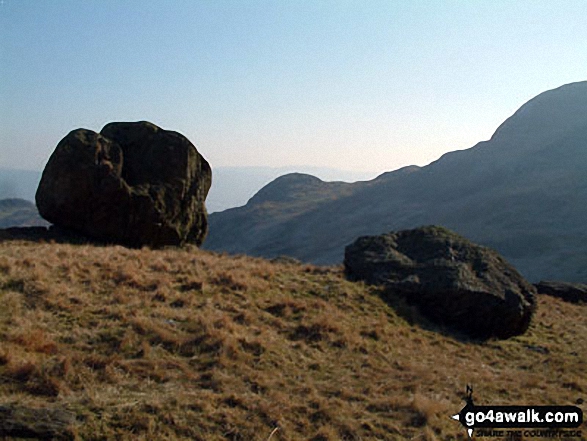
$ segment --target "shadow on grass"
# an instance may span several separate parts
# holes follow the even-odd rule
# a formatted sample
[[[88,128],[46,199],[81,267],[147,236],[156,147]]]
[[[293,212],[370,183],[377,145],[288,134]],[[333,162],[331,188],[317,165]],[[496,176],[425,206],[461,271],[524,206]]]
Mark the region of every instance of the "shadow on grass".
[[[488,338],[475,337],[468,334],[447,324],[439,324],[429,319],[420,309],[416,304],[412,304],[402,295],[394,291],[388,287],[380,287],[377,291],[381,299],[395,311],[397,315],[405,320],[408,324],[417,326],[425,330],[437,333],[454,339],[462,343],[477,344],[481,344],[489,340]]]
[[[0,242],[11,241],[27,241],[41,243],[45,242],[50,243],[71,244],[78,245],[89,244],[106,245],[106,244],[89,238],[71,230],[53,226],[47,227],[12,227],[4,229],[0,229]]]

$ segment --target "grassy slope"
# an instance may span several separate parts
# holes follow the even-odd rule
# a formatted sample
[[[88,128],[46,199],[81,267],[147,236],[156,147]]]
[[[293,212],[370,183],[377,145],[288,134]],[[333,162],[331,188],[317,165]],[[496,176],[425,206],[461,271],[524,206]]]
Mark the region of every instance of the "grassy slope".
[[[130,250],[125,248],[3,242],[0,248],[0,403],[65,409],[75,413],[79,422],[75,430],[80,439],[313,440],[373,440],[378,439],[465,440],[465,431],[448,417],[461,409],[465,384],[474,384],[477,404],[573,404],[587,395],[587,308],[541,296],[536,318],[527,335],[505,341],[468,343],[412,323],[420,320],[416,312],[400,304],[401,316],[380,298],[377,289],[344,280],[341,269],[279,263],[243,257],[231,258],[197,250]]]

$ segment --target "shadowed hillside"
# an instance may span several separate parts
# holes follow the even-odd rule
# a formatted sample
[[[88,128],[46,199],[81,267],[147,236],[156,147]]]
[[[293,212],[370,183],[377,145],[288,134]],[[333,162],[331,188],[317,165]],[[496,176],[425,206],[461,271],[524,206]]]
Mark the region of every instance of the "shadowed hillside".
[[[587,394],[586,354],[587,306],[569,304],[555,298],[541,297],[535,320],[525,335],[507,340],[476,343],[449,337],[419,317],[415,310],[400,303],[388,304],[381,299],[379,289],[344,280],[341,267],[321,268],[306,264],[278,263],[246,257],[233,258],[191,248],[159,250],[25,242],[4,240],[0,246],[0,410],[14,409],[13,419],[42,414],[70,425],[60,433],[63,437],[90,440],[106,439],[270,440],[467,440],[463,428],[449,417],[462,408],[465,384],[474,384],[477,404],[580,404]],[[0,430],[7,430],[6,419],[0,418]],[[27,424],[40,426],[38,417]]]
[[[275,187],[281,188],[282,197],[267,201],[253,197],[246,206],[210,215],[210,232],[205,247],[212,250],[269,257],[288,255],[313,263],[329,264],[342,262],[343,248],[359,236],[432,224],[445,226],[476,242],[496,249],[530,279],[557,279],[582,282],[587,280],[587,234],[584,227],[587,214],[587,82],[580,82],[543,93],[524,105],[498,128],[491,139],[466,150],[449,153],[426,167],[409,167],[382,175],[371,181],[352,184],[343,188],[333,183],[316,182],[307,176],[293,175],[277,179],[258,193],[273,193]],[[297,195],[293,206],[284,183]]]
[[[34,203],[21,199],[2,199],[0,202],[0,228],[38,226],[46,226],[50,224],[41,218]]]

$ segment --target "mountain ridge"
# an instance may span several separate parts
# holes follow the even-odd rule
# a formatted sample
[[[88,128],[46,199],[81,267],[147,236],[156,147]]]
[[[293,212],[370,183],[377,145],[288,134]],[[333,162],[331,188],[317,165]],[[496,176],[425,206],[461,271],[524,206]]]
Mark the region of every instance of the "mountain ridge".
[[[587,280],[587,249],[578,243],[587,243],[581,220],[587,219],[587,179],[584,172],[587,167],[587,82],[569,84],[541,94],[531,100],[500,125],[490,140],[481,142],[468,149],[448,153],[425,167],[410,167],[383,174],[373,180],[352,184],[344,194],[340,192],[318,200],[314,196],[305,207],[299,197],[294,210],[284,201],[273,201],[271,208],[251,204],[226,212],[212,214],[210,218],[210,234],[204,246],[208,249],[270,257],[282,254],[318,264],[332,264],[342,261],[342,248],[359,236],[431,224],[443,225],[481,244],[496,249],[531,280],[546,278],[578,282]],[[540,135],[528,130],[537,124],[550,135]],[[544,121],[549,113],[554,115],[548,125]],[[273,182],[262,190],[269,191]],[[565,112],[570,113],[568,120],[564,118]]]

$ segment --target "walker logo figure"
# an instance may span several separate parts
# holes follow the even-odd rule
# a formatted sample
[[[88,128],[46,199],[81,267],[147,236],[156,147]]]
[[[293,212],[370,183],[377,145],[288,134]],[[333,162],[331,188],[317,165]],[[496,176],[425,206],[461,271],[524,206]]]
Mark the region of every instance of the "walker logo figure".
[[[466,415],[471,412],[474,412],[474,405],[472,396],[473,390],[472,386],[468,385],[466,387],[466,399],[465,397],[466,404],[464,408],[457,414],[452,416],[452,418],[460,422],[467,430],[469,438],[471,438],[474,430],[474,427],[466,424]]]
[[[538,428],[549,429],[542,431],[524,431],[523,436],[547,436],[547,432],[555,433],[561,429],[576,428],[582,424],[583,418],[582,410],[575,406],[476,406],[473,401],[473,388],[467,384],[466,393],[466,405],[458,414],[451,416],[465,427],[470,439],[475,429],[504,428],[512,429],[527,428]],[[520,431],[481,431],[481,437],[486,432],[491,436],[503,436],[516,434]],[[580,431],[565,432],[565,436],[582,436]]]

